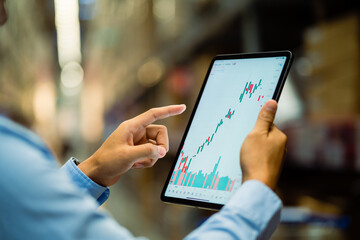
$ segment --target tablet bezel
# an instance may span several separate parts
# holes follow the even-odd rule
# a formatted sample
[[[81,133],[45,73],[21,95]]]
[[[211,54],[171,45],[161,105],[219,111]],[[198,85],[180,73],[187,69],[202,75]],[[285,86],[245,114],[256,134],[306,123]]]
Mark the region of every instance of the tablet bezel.
[[[168,186],[173,172],[176,166],[177,160],[180,154],[181,150],[181,146],[183,145],[196,112],[199,103],[202,96],[212,68],[215,61],[218,60],[232,60],[245,59],[256,58],[279,57],[286,57],[286,60],[273,95],[272,99],[278,101],[292,63],[293,57],[292,53],[286,50],[286,51],[260,52],[256,53],[234,54],[218,55],[213,58],[211,62],[202,85],[189,120],[183,136],[178,149],[174,162],[170,170],[166,181],[163,188],[161,195],[161,200],[167,203],[171,203],[176,204],[201,208],[212,210],[219,210],[225,205],[220,204],[190,200],[181,198],[171,197],[165,196],[165,193]]]

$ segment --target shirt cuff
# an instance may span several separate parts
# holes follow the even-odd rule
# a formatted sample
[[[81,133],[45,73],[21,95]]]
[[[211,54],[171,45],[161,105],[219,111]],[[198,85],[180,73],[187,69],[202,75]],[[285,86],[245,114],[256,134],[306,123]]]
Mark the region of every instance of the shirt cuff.
[[[100,205],[104,203],[108,198],[110,193],[109,188],[101,186],[93,181],[80,170],[74,162],[75,158],[71,158],[65,163],[61,169],[67,172],[69,176],[70,176],[72,180],[79,188],[83,189],[96,199],[99,204]]]
[[[251,218],[257,226],[258,228],[262,230],[262,235],[266,240],[266,235],[271,234],[275,229],[280,221],[280,212],[282,207],[282,203],[279,197],[268,186],[261,182],[256,180],[248,180],[239,188],[235,194],[230,200],[224,207],[226,209],[237,209],[244,214],[251,216]]]

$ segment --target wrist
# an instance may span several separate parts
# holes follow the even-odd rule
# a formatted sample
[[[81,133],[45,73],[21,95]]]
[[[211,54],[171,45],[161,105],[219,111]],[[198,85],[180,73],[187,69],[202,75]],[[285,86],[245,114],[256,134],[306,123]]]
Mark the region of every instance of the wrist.
[[[242,183],[246,183],[244,182],[251,180],[256,180],[263,183],[263,184],[267,185],[270,189],[275,190],[276,186],[276,181],[272,179],[273,178],[267,176],[267,174],[261,174],[257,175],[243,176]]]
[[[95,160],[93,156],[90,157],[77,165],[80,170],[87,176],[92,180],[98,184],[105,187],[107,186],[97,177],[98,167],[97,161]]]

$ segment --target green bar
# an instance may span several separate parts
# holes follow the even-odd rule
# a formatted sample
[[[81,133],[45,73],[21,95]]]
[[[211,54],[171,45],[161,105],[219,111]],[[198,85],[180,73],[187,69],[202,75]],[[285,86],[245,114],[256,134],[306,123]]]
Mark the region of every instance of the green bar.
[[[189,169],[192,159],[192,157],[189,161],[189,163],[187,167],[187,171]]]
[[[241,93],[239,98],[240,102],[241,103],[245,94],[248,83],[249,82],[247,82],[244,88],[243,93]]]
[[[214,136],[214,133],[213,133],[211,138],[210,141],[211,143]]]
[[[249,82],[247,82],[244,89],[243,94],[246,92],[246,88],[247,88]]]
[[[219,125],[218,123],[215,131],[215,133],[216,133],[218,129],[218,127],[222,125],[223,121],[223,119],[222,118],[220,122],[219,123]]]

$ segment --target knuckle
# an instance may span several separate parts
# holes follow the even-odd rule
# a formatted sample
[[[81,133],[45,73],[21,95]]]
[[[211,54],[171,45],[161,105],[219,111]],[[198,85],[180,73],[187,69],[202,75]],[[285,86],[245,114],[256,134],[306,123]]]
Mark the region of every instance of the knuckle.
[[[261,111],[259,115],[259,118],[265,121],[270,123],[273,122],[273,116],[267,112],[265,111]]]
[[[131,153],[129,149],[125,148],[122,148],[120,149],[118,154],[120,155],[118,156],[129,156]]]
[[[247,136],[247,138],[252,138],[256,136],[256,133],[253,131],[251,131]]]
[[[154,147],[153,146],[149,146],[147,149],[147,155],[150,156],[155,156],[156,155],[156,151]]]
[[[149,111],[150,114],[153,119],[156,119],[157,117],[157,109],[155,108],[151,108]]]
[[[260,132],[254,130],[252,131],[248,134],[249,139],[250,138],[258,138],[260,134],[258,133]]]
[[[165,133],[169,132],[168,131],[167,127],[163,125],[162,125],[159,127],[161,128],[159,129]]]
[[[156,161],[155,159],[151,159],[150,158],[149,167],[153,167],[155,165]]]
[[[163,125],[156,125],[156,127],[160,130],[158,131],[162,131],[167,130],[167,127]]]
[[[143,165],[148,168],[152,167],[152,165],[153,167],[155,163],[153,159],[151,158],[147,158],[149,159],[145,159],[147,160],[143,162]]]
[[[156,111],[157,113],[156,108],[152,108],[147,111],[152,115],[155,115]]]
[[[281,131],[280,132],[280,137],[283,142],[287,142],[287,135],[285,134]]]
[[[287,136],[285,134],[281,133],[280,133],[278,137],[277,143],[278,141],[278,146],[285,147],[285,146],[287,142]]]
[[[119,126],[126,127],[130,125],[130,120],[126,120],[122,122]]]

